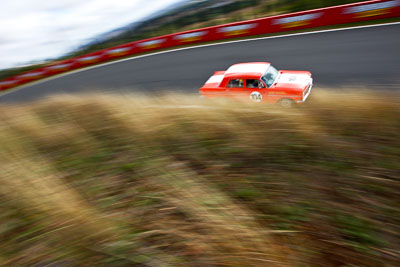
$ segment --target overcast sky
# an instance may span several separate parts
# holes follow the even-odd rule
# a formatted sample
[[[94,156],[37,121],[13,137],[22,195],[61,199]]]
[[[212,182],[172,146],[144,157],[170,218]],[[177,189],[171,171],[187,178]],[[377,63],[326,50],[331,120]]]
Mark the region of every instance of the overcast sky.
[[[129,23],[143,19],[153,13],[183,0],[0,0],[0,69],[18,66],[31,62],[60,56],[95,37],[100,34],[125,25]]]

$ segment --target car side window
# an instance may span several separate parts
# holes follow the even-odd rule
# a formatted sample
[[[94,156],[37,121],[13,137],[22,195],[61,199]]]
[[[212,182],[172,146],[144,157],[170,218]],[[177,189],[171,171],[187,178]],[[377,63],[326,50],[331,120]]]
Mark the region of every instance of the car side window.
[[[252,79],[246,79],[246,87],[249,88],[258,88],[258,80]]]
[[[243,88],[244,86],[243,79],[231,79],[228,84],[227,87],[230,88]]]
[[[249,88],[265,88],[265,86],[260,80],[254,79],[246,79],[246,87]]]

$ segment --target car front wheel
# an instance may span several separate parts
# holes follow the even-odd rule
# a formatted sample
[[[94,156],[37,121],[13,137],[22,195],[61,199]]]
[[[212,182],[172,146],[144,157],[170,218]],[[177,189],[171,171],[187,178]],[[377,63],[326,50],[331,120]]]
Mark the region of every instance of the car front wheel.
[[[295,102],[291,99],[282,99],[279,101],[279,105],[282,107],[287,108],[291,108],[295,106]]]

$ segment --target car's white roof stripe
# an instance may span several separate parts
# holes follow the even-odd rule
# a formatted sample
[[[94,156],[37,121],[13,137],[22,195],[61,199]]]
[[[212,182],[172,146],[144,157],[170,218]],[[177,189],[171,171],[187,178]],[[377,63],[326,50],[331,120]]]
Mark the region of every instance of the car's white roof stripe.
[[[224,76],[225,75],[214,75],[210,77],[206,82],[206,84],[209,83],[219,83],[223,80]]]
[[[225,73],[225,74],[236,73],[259,73],[264,74],[267,70],[270,64],[264,63],[244,63],[242,64],[236,64],[231,66]]]

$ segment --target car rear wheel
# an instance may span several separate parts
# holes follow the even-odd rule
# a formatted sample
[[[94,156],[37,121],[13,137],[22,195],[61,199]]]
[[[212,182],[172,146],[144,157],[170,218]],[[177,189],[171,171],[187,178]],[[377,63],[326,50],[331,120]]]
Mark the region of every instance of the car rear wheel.
[[[282,99],[279,101],[279,105],[282,107],[287,108],[291,108],[295,106],[295,102],[291,99]]]

